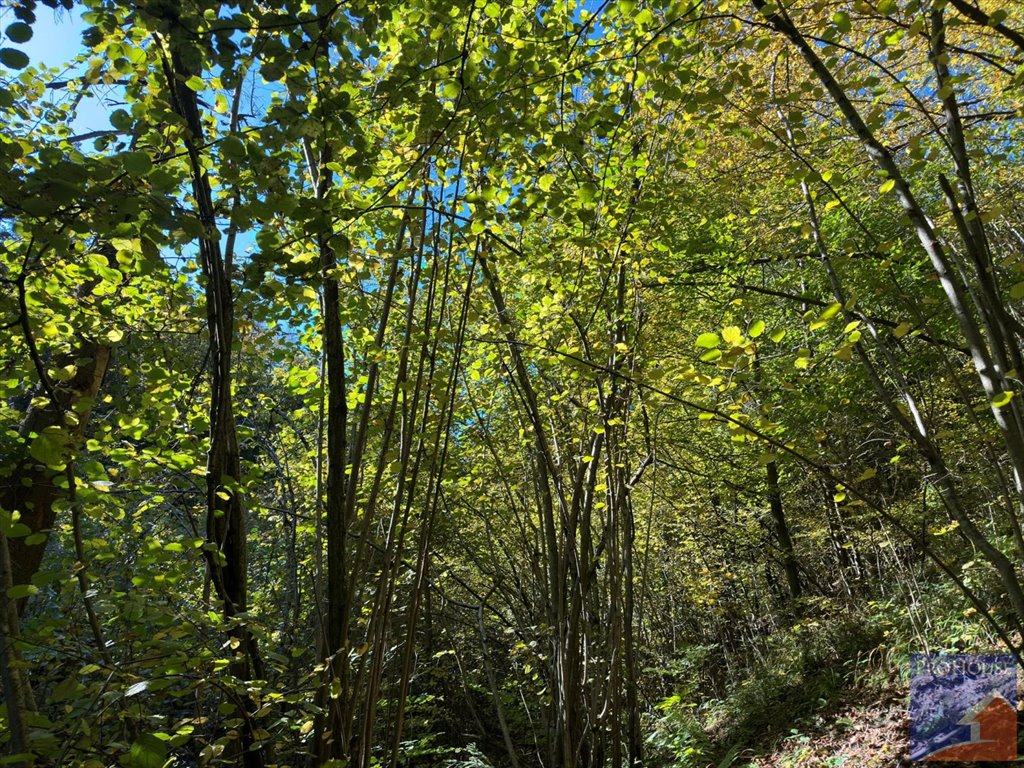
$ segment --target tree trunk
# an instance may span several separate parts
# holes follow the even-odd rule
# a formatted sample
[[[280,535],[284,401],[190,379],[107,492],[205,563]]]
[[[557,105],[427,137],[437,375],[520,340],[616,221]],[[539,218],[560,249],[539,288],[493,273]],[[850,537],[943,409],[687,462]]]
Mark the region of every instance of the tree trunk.
[[[110,359],[111,347],[84,340],[75,351],[60,357],[54,362],[54,366],[77,365],[76,373],[70,381],[55,384],[54,391],[59,403],[30,408],[18,432],[27,442],[31,433],[41,434],[47,428],[64,426],[63,412],[74,412],[78,420],[67,436],[67,451],[73,452],[82,439],[92,410],[91,406],[83,408],[80,402],[95,402]],[[55,522],[56,512],[54,505],[65,493],[55,483],[64,470],[53,470],[26,456],[20,462],[13,472],[0,483],[0,509],[20,512],[20,522],[28,526],[32,534],[48,535]],[[49,536],[40,542],[27,543],[27,537],[8,538],[12,585],[30,584],[40,566]],[[48,394],[40,385],[34,395],[43,396]],[[19,601],[22,608],[25,601]]]
[[[204,136],[197,95],[183,82],[197,73],[185,65],[180,48],[182,41],[172,36],[170,43],[170,60],[164,57],[164,69],[174,110],[184,121],[189,132],[184,141],[191,169],[191,183],[196,213],[205,233],[199,237],[200,262],[203,274],[206,310],[212,356],[209,447],[206,470],[206,539],[211,546],[205,550],[210,575],[225,618],[230,621],[231,648],[238,648],[230,669],[239,681],[263,678],[263,668],[255,638],[244,622],[247,606],[247,541],[246,516],[241,485],[241,460],[233,408],[233,374],[232,349],[235,339],[233,294],[231,276],[231,253],[223,254],[217,234],[218,227],[209,177],[202,164],[199,150]],[[244,712],[238,756],[246,768],[262,768],[266,764],[265,753],[255,733],[257,724]]]
[[[772,461],[766,465],[766,478],[769,504],[777,538],[782,555],[782,561],[790,597],[797,600],[802,594],[799,565],[795,555],[792,538],[785,514],[779,481],[778,462]]]
[[[8,598],[8,589],[12,586],[10,561],[8,548],[9,538],[0,532],[0,683],[3,689],[3,700],[6,705],[11,755],[27,753],[28,735],[26,716],[31,707],[31,695],[25,669],[16,645],[18,626],[18,613],[15,601]],[[30,759],[12,764],[17,768],[30,765]]]
[[[824,63],[813,46],[783,10],[769,9],[766,0],[752,0],[753,6],[773,27],[793,44],[829,94],[870,158],[890,179],[898,199],[937,275],[948,302],[962,331],[983,391],[990,404],[990,412],[1002,435],[1009,459],[1020,477],[1024,479],[1024,440],[1019,430],[1020,421],[1015,404],[1004,410],[995,399],[1010,388],[998,359],[1002,350],[991,349],[965,297],[967,289],[956,274],[931,222],[918,202],[889,150],[879,141],[861,116],[857,108]],[[952,518],[960,524],[961,531],[985,556],[996,569],[1016,613],[1018,624],[1024,616],[1024,590],[1011,562],[976,526],[960,503],[950,476],[938,451],[929,438],[906,385],[900,385],[901,392],[914,418],[914,425],[896,408],[890,397],[886,403],[894,417],[905,428],[936,475],[935,483]],[[885,389],[866,354],[861,355],[876,388],[884,396]],[[985,329],[990,340],[998,337],[989,323]]]

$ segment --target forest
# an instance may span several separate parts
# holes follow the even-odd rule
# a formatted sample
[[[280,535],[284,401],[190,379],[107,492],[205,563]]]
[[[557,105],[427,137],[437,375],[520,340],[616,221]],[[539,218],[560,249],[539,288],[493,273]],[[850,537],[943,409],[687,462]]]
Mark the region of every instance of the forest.
[[[861,768],[907,764],[908,663],[918,653],[1024,653],[1024,6],[1010,0],[141,0],[3,0],[0,24],[0,766],[314,768]]]

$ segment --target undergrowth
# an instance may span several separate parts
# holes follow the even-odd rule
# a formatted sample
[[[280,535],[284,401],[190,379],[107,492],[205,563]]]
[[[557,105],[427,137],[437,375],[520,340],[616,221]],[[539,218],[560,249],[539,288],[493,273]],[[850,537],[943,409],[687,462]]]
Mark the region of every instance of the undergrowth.
[[[779,752],[781,765],[801,765],[810,751],[811,733],[829,728],[840,729],[852,726],[837,715],[853,702],[876,701],[906,695],[910,653],[958,653],[1003,650],[976,614],[951,587],[929,584],[909,602],[893,597],[868,601],[855,610],[851,605],[826,599],[804,599],[797,608],[799,619],[761,639],[761,646],[747,654],[758,662],[730,659],[728,667],[734,671],[723,693],[715,694],[692,682],[708,678],[704,665],[725,664],[725,656],[717,646],[696,646],[681,659],[677,691],[657,704],[657,713],[649,729],[648,746],[651,766],[695,768],[747,766],[757,753]],[[827,758],[829,768],[844,765],[843,757]]]

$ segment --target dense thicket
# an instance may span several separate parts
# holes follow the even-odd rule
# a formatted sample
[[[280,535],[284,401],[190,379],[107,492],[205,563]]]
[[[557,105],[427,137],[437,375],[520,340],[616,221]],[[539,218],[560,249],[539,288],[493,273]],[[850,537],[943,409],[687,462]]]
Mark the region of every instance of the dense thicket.
[[[20,48],[52,25],[53,1],[11,0],[1,12],[0,253],[0,745],[12,765],[546,766],[550,768],[730,764],[742,749],[910,650],[993,648],[1020,654],[1024,616],[1024,407],[1022,401],[1024,9],[994,0],[610,0],[578,4],[417,0],[332,3],[61,1],[90,25],[62,70],[39,68]]]

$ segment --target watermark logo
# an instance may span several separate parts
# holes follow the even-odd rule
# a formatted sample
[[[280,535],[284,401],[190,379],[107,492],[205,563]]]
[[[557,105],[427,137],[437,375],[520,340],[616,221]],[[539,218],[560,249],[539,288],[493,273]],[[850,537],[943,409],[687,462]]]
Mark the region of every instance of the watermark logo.
[[[916,654],[911,657],[910,711],[911,759],[915,761],[1014,761],[1017,756],[1017,672],[1014,656],[1004,654],[954,655],[934,655]]]

